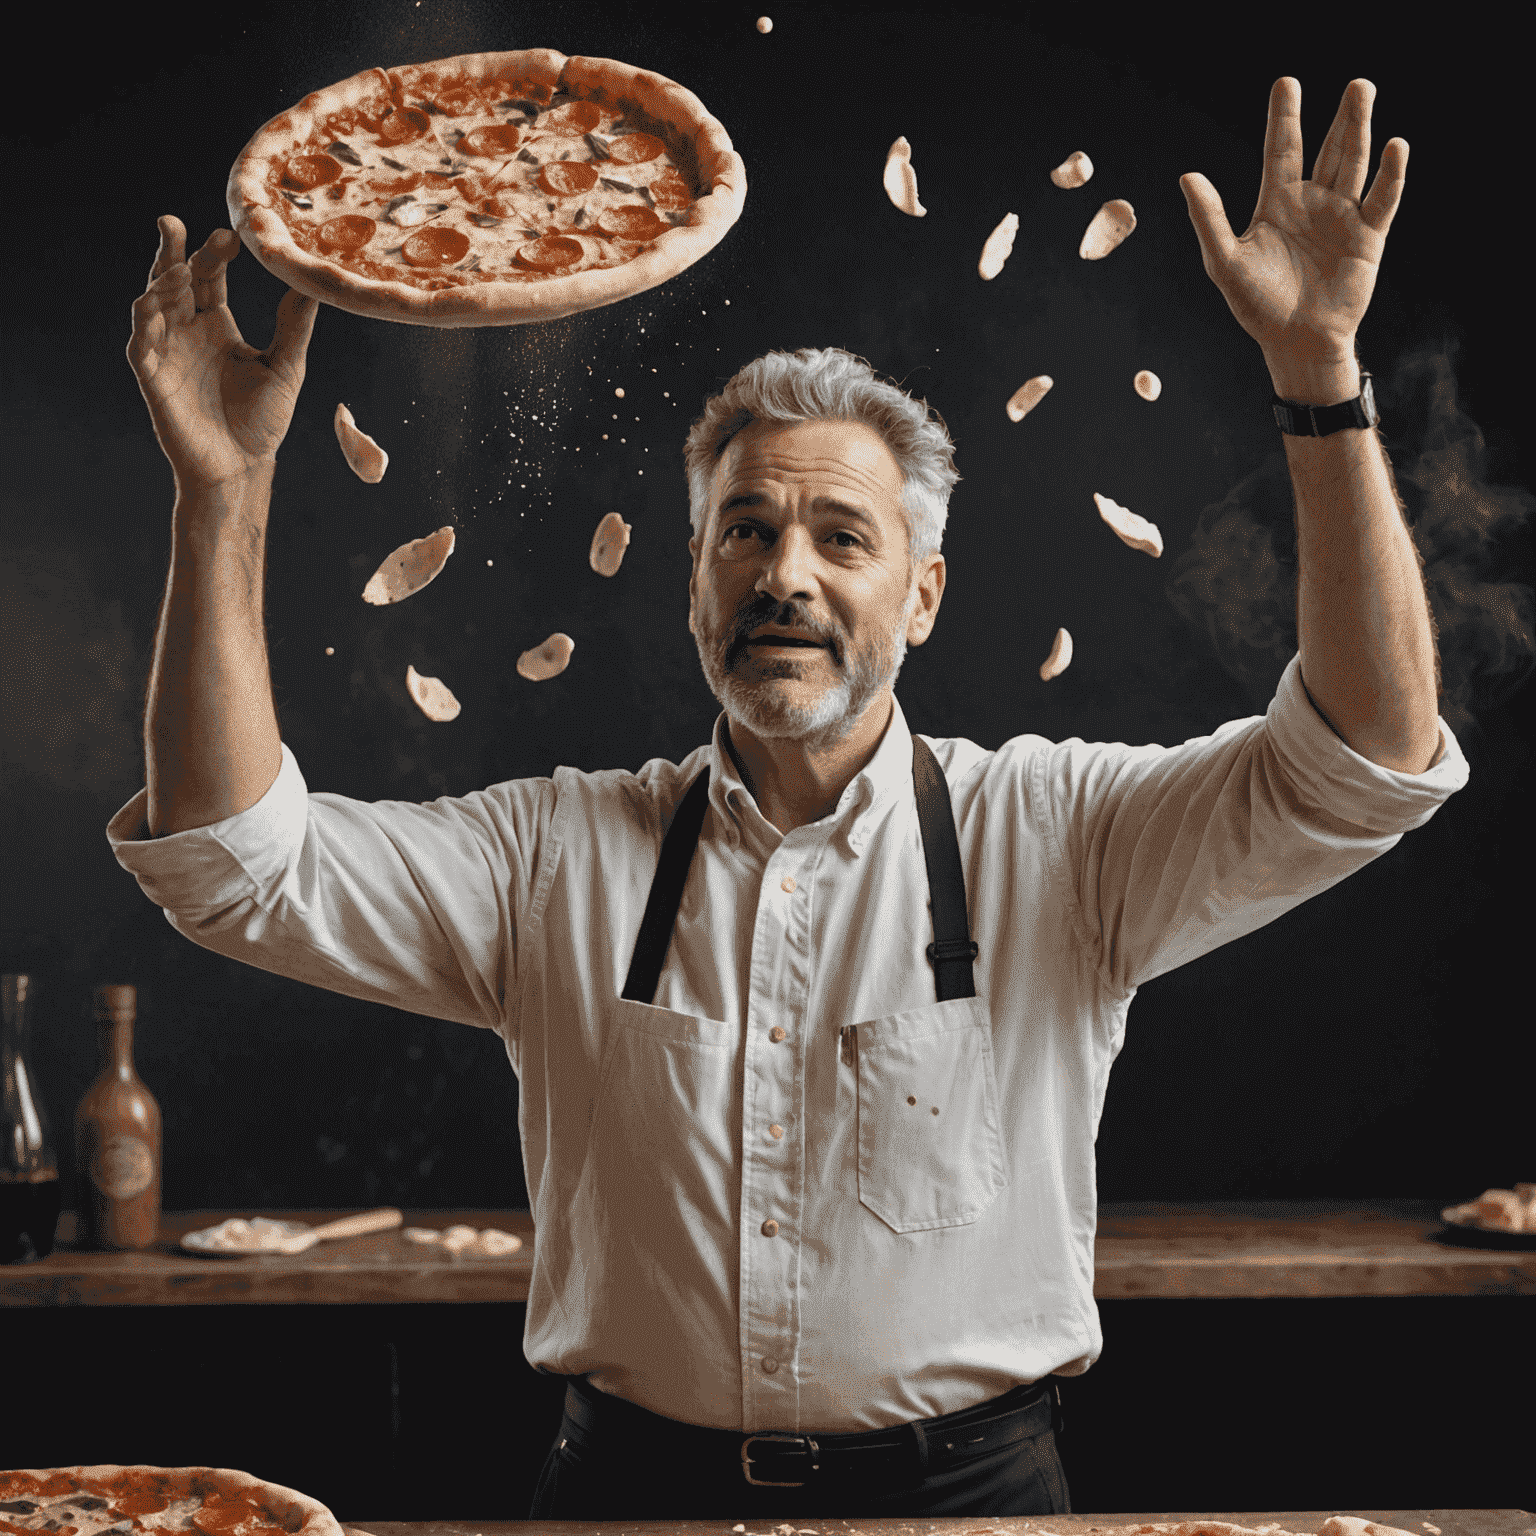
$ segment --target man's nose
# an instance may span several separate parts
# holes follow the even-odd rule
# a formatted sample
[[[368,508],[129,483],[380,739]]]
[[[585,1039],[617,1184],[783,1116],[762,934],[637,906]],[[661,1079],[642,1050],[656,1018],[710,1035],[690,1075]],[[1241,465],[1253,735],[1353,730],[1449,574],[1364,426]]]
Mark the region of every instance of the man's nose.
[[[811,600],[815,583],[813,544],[809,531],[797,525],[790,525],[781,532],[763,558],[763,568],[755,588],[781,602],[796,597]]]

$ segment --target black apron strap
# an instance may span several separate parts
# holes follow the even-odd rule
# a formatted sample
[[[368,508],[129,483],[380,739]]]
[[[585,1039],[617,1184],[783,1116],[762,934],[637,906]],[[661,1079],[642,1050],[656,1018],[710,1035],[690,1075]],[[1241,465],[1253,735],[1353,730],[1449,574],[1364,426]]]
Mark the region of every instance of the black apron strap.
[[[930,748],[913,732],[913,778],[930,895],[935,942],[926,949],[934,971],[938,1001],[976,996],[972,965],[979,947],[969,936],[964,878],[947,781]]]
[[[654,999],[708,800],[710,769],[706,764],[679,805],[665,837],[648,898],[622,997],[650,1004]]]
[[[969,937],[965,886],[951,802],[945,777],[929,747],[913,734],[913,778],[929,888],[935,941],[926,947],[934,972],[938,1001],[976,996],[972,965],[979,948]],[[665,836],[621,997],[646,1003],[653,1003],[708,801],[710,769],[706,766],[682,799]]]

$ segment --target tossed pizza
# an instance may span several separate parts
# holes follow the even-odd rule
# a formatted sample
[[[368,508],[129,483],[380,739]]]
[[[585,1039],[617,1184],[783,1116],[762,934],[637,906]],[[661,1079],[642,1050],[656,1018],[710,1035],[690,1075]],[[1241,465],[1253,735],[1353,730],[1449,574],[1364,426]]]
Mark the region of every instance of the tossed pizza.
[[[438,327],[508,325],[551,319],[615,302],[668,280],[710,251],[739,217],[746,197],[745,169],[724,128],[692,93],[664,77],[612,60],[566,56],[550,48],[462,55],[427,63],[370,69],[313,93],[260,128],[234,163],[226,192],[233,227],[261,263],[296,290],[359,315]]]
[[[298,1492],[233,1469],[97,1465],[0,1471],[0,1531],[15,1536],[47,1531],[52,1536],[128,1536],[134,1532],[198,1533],[202,1536],[342,1536],[342,1528],[325,1504]]]

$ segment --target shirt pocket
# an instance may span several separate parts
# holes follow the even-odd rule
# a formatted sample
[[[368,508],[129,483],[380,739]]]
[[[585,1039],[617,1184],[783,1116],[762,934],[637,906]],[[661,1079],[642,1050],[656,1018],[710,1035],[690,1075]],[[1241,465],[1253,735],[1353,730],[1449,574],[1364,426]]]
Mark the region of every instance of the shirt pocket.
[[[989,1008],[983,997],[944,1000],[853,1027],[858,1105],[858,1182],[860,1202],[895,1232],[907,1233],[974,1223],[1008,1181],[1003,1151]]]
[[[619,997],[612,1005],[598,1088],[593,1102],[583,1181],[590,1196],[610,1212],[642,1213],[665,1225],[664,1209],[718,1209],[735,1167],[738,1150],[732,1131],[735,1092],[737,1030],[721,1021],[690,1015]]]

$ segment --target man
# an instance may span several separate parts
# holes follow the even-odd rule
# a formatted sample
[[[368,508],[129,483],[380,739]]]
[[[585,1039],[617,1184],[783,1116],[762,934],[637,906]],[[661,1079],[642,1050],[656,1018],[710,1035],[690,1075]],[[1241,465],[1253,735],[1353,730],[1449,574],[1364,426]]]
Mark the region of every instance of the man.
[[[183,265],[183,230],[169,218],[128,351],[176,477],[173,554],[147,706],[147,786],[108,827],[118,857],[186,935],[213,949],[323,987],[500,1032],[520,1082],[519,1123],[537,1236],[524,1351],[537,1369],[571,1378],[530,1517],[553,1519],[1009,1515],[1068,1512],[1056,1378],[1084,1373],[1103,1347],[1093,1295],[1094,1134],[1131,1001],[1140,983],[1259,927],[1379,856],[1467,781],[1467,763],[1436,713],[1437,663],[1422,579],[1374,430],[1311,414],[1361,394],[1353,344],[1402,187],[1407,145],[1393,139],[1366,201],[1371,85],[1351,82],[1313,174],[1303,183],[1296,81],[1273,86],[1260,205],[1239,241],[1204,177],[1183,182],[1208,272],[1265,353],[1278,396],[1299,404],[1284,430],[1298,508],[1300,646],[1267,713],[1173,748],[913,738],[891,690],[906,648],[931,633],[946,581],[938,546],[954,470],[943,424],[843,352],[769,354],[734,378],[690,433],[690,626],[721,713],[710,746],[634,773],[569,770],[419,807],[309,794],[272,711],[261,616],[262,550],[274,456],[301,384],[315,304],[290,291],[266,354],[242,342],[225,303],[224,268],[239,244],[222,231]]]

